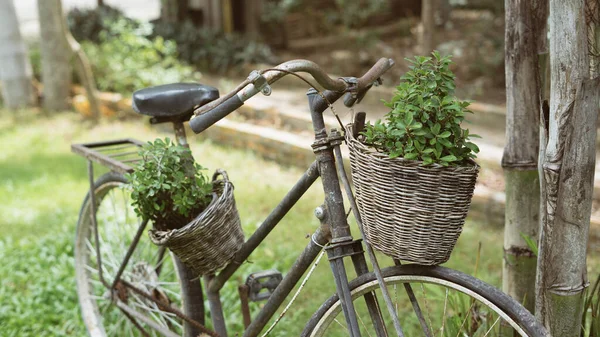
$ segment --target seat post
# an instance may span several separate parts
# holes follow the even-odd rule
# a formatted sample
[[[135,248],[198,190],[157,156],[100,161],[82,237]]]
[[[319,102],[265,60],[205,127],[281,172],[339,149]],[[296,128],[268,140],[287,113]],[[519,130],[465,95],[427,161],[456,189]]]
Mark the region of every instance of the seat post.
[[[188,147],[189,149],[189,145],[187,141],[185,130],[183,122],[179,121],[177,122],[173,122],[174,131],[177,144],[183,146]]]

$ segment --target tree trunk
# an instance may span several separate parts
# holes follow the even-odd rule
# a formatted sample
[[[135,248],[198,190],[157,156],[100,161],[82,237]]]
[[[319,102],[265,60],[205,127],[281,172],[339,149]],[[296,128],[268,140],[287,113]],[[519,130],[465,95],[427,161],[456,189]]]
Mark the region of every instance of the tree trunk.
[[[11,109],[32,105],[33,103],[32,72],[26,46],[21,36],[19,24],[16,14],[15,8],[12,0],[0,0],[0,79],[2,82],[2,95],[4,99],[5,106]]]
[[[507,112],[506,121],[506,143],[502,163],[505,175],[506,189],[503,276],[503,290],[533,312],[535,305],[535,284],[536,256],[526,242],[523,235],[537,242],[539,225],[539,178],[537,170],[539,146],[539,120],[541,87],[538,60],[538,54],[545,46],[545,30],[548,6],[546,0],[505,0],[506,18],[505,43]]]
[[[435,46],[434,41],[435,20],[434,13],[435,13],[434,6],[434,0],[422,0],[421,26],[420,39],[419,43],[421,50],[421,54],[426,55],[430,54],[433,50]]]
[[[161,19],[166,22],[171,23],[181,23],[185,21],[188,17],[188,13],[189,5],[188,0],[161,0]]]
[[[595,158],[596,123],[600,98],[598,78],[590,79],[587,32],[585,23],[584,0],[550,0],[550,47],[551,89],[547,120],[544,115],[544,138],[548,143],[540,148],[542,180],[541,188],[542,206],[542,216],[536,299],[537,317],[549,330],[553,336],[579,336],[580,332],[584,294],[588,284],[586,265],[586,255],[592,200]]]
[[[86,55],[79,44],[71,34],[66,25],[66,21],[63,22],[64,35],[73,54],[75,59],[76,70],[78,78],[85,88],[92,115],[94,119],[98,119],[100,116],[100,105],[97,88],[90,63]]]
[[[63,27],[63,16],[61,2],[60,0],[38,0],[38,9],[41,32],[40,45],[42,72],[43,94],[43,105],[44,109],[51,111],[65,110],[69,108],[69,99],[71,83],[72,70],[70,63],[71,51],[64,36]]]

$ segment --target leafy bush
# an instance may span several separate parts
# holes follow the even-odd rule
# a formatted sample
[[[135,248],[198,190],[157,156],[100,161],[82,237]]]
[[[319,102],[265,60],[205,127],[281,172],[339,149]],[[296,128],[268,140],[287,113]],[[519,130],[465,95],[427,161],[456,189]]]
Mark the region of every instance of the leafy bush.
[[[364,26],[374,16],[383,12],[389,8],[389,0],[335,0],[336,6],[337,6],[336,11],[332,11],[330,17],[334,17],[336,21],[340,21],[347,28],[354,28]]]
[[[268,46],[256,41],[250,40],[246,37],[236,34],[226,34],[207,29],[202,29],[195,27],[191,22],[187,21],[182,24],[160,23],[154,24],[153,36],[161,37],[166,40],[172,40],[176,42],[177,50],[179,54],[179,58],[202,69],[222,72],[234,67],[250,63],[276,63],[275,57]]]
[[[105,5],[96,8],[84,9],[74,8],[67,13],[67,21],[68,27],[75,39],[80,42],[87,41],[91,41],[98,44],[101,41],[100,37],[101,33],[108,30],[113,22],[120,20],[125,20],[131,25],[135,26],[140,25],[134,20],[128,19],[121,10]]]
[[[132,24],[130,20],[120,19],[111,23],[99,36],[100,43],[96,44],[89,41],[81,44],[90,61],[100,90],[130,93],[138,89],[154,85],[175,82],[179,82],[192,79],[194,75],[192,68],[181,63],[177,58],[177,47],[175,42],[158,37],[150,38],[151,26],[147,24]]]
[[[142,218],[152,220],[156,229],[177,228],[182,227],[207,207],[212,199],[212,184],[208,178],[202,174],[203,168],[195,162],[189,148],[172,143],[167,137],[165,140],[158,139],[145,145],[140,152],[143,159],[134,172],[128,175],[132,188],[132,195],[134,210]]]
[[[592,287],[586,292],[584,302],[584,313],[582,316],[581,332],[580,336],[596,337],[600,336],[600,275],[598,275]]]
[[[479,137],[475,135],[470,135],[468,129],[462,129],[460,124],[464,119],[465,113],[470,112],[467,108],[470,102],[458,100],[453,94],[455,86],[454,81],[455,76],[449,68],[451,61],[450,56],[441,57],[437,51],[432,53],[433,57],[416,56],[413,60],[407,59],[412,65],[407,73],[401,78],[401,82],[391,102],[385,102],[386,106],[392,109],[386,116],[387,123],[383,123],[379,119],[374,125],[368,124],[364,132],[365,142],[378,150],[389,154],[390,158],[401,157],[410,160],[420,160],[425,165],[436,163],[446,166],[451,163],[458,164],[474,157],[479,150],[474,143],[469,142],[469,137]]]

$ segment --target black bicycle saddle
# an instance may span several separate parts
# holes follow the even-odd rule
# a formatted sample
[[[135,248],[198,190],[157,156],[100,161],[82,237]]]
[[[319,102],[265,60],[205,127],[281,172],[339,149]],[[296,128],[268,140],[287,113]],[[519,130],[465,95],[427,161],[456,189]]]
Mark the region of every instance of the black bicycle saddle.
[[[133,95],[132,107],[137,112],[149,116],[167,118],[175,120],[187,120],[192,116],[194,109],[218,98],[219,94],[218,89],[213,87],[196,83],[173,83],[164,85],[150,87],[136,91]]]

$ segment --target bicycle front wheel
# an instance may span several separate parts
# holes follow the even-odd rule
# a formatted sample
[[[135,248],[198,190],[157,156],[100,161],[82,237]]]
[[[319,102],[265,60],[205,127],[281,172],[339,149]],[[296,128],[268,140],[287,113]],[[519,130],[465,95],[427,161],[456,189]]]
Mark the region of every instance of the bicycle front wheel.
[[[405,336],[533,336],[537,337],[548,336],[545,330],[523,306],[499,290],[473,277],[452,269],[436,266],[405,265],[387,268],[382,271],[385,281],[401,323]],[[379,285],[374,274],[370,273],[361,276],[349,283],[362,336],[396,336],[392,320],[383,300]],[[348,330],[339,299],[335,294],[314,314],[304,330],[302,336],[348,336]],[[377,309],[370,312],[364,299],[365,294],[374,294],[378,300]]]
[[[196,322],[203,323],[204,313],[201,284],[180,261],[167,250],[153,244],[146,233],[142,233],[140,239],[127,264],[117,285],[114,289],[110,289],[140,225],[140,220],[132,209],[128,182],[122,175],[114,173],[106,173],[95,182],[93,191],[96,203],[96,211],[97,233],[95,233],[91,215],[91,197],[87,194],[81,209],[76,232],[75,249],[75,266],[78,297],[83,319],[91,337],[121,336],[197,336],[201,333],[196,327],[172,312],[164,310],[163,304],[169,305]],[[134,314],[123,309],[125,306],[134,310]]]

